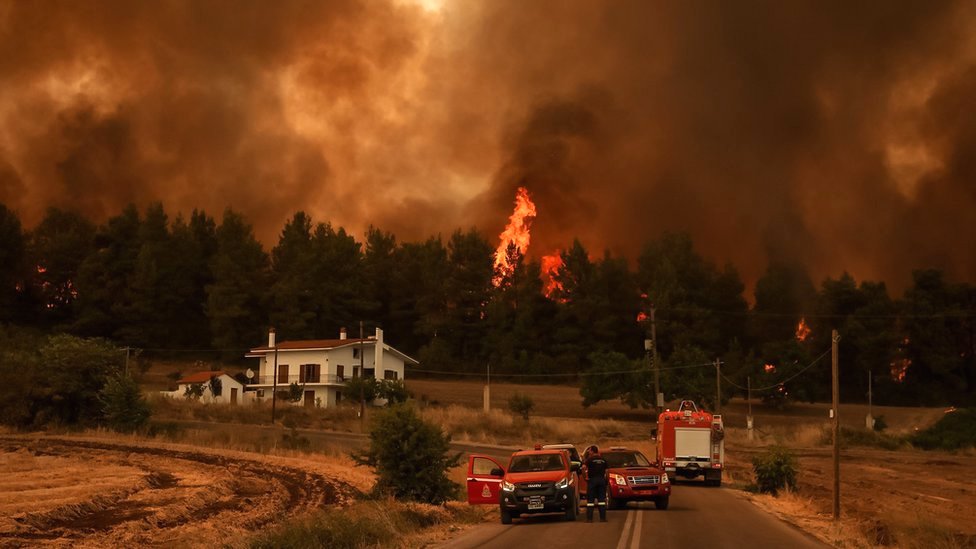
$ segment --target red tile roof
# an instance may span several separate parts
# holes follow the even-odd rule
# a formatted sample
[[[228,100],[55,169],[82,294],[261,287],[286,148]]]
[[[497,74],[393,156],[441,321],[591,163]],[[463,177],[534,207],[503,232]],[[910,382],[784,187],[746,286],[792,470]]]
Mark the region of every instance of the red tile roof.
[[[226,373],[222,371],[201,371],[188,375],[177,381],[177,384],[184,384],[205,383],[210,381],[211,377],[218,377]]]

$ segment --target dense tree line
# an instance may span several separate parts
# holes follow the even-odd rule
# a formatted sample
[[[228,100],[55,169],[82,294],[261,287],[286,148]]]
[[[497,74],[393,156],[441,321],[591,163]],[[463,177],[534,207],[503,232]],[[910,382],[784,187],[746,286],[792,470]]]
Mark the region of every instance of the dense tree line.
[[[268,326],[275,326],[281,339],[332,338],[345,326],[355,338],[361,319],[369,330],[381,325],[390,344],[420,359],[424,370],[473,373],[518,374],[527,380],[582,381],[585,404],[618,398],[637,406],[650,404],[650,370],[643,342],[650,332],[649,313],[653,306],[663,389],[668,397],[713,398],[714,369],[707,364],[720,357],[728,394],[738,393],[748,378],[768,396],[823,400],[828,397],[830,329],[840,330],[843,399],[864,400],[872,373],[877,402],[970,404],[976,400],[976,287],[950,281],[938,270],[915,271],[913,285],[900,297],[892,297],[882,281],[856,281],[847,273],[815,284],[801,265],[773,261],[754,287],[752,307],[734,265],[716,266],[697,253],[688,234],[665,234],[645,244],[633,268],[623,258],[591,253],[578,240],[568,244],[547,296],[543,268],[512,246],[507,254],[514,267],[493,284],[493,244],[473,228],[417,242],[399,242],[393,234],[371,227],[362,239],[300,211],[287,221],[270,253],[263,248],[244,216],[228,209],[219,221],[200,210],[171,218],[158,203],[140,211],[132,205],[99,227],[74,212],[51,209],[35,228],[25,231],[15,213],[0,204],[0,323],[112,340],[117,345],[145,349],[148,354],[193,350],[239,361],[247,349],[263,343]]]

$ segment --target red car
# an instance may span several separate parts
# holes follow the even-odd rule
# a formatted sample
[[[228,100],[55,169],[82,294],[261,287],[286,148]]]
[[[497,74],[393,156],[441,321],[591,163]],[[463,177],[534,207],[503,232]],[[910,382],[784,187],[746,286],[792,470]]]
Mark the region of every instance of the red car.
[[[469,456],[467,487],[469,504],[499,504],[501,524],[510,524],[512,520],[526,514],[560,512],[569,521],[576,520],[579,503],[579,485],[577,478],[578,464],[571,462],[569,454],[565,449],[543,449],[539,445],[533,450],[526,450],[513,453],[505,470],[490,456],[474,455]]]
[[[656,464],[649,461],[640,451],[621,447],[614,447],[601,453],[608,464],[608,478],[607,497],[608,509],[622,509],[628,501],[653,501],[657,509],[667,509],[671,492],[671,483],[665,470]]]

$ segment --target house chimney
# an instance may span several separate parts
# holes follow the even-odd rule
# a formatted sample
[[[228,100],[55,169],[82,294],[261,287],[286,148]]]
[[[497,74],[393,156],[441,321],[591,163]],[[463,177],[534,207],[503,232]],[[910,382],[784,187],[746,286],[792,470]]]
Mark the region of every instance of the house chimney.
[[[276,343],[275,329],[274,328],[270,328],[268,334],[268,347],[271,348],[275,347]]]
[[[345,327],[341,327],[343,328],[340,328],[339,337],[340,340],[346,340],[347,338],[347,330]]]
[[[375,346],[374,365],[376,378],[381,379],[384,374],[383,365],[383,330],[377,327],[375,334]]]

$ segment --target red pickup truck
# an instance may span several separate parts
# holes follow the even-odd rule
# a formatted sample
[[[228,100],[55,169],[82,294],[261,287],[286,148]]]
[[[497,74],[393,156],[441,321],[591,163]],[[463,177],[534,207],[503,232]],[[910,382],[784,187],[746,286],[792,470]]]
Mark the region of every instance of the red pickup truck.
[[[579,501],[579,483],[577,479],[578,464],[572,463],[566,449],[543,449],[538,445],[535,450],[524,450],[513,453],[505,469],[490,456],[474,455],[469,456],[467,483],[468,501],[472,504],[499,504],[501,524],[510,524],[512,520],[526,514],[560,512],[568,522],[577,518]]]

